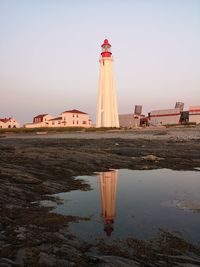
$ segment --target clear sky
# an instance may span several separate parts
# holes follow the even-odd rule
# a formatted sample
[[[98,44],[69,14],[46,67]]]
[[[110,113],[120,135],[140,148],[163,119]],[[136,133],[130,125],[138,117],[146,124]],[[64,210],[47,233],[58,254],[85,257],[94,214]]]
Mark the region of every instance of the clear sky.
[[[119,113],[132,113],[135,104],[142,104],[144,113],[154,109],[173,108],[176,101],[184,101],[186,110],[191,105],[200,105],[200,0],[61,0],[0,0],[0,117],[14,116],[22,123],[31,121],[33,116],[42,113],[49,113],[56,116],[65,110],[75,108],[89,113],[95,122],[98,87],[100,46],[106,36],[112,45]]]

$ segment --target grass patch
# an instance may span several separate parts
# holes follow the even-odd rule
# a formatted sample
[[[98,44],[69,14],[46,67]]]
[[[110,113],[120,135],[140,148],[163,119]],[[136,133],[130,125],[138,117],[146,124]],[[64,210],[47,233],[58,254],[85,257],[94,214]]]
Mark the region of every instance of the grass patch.
[[[107,128],[103,127],[99,128],[92,127],[88,128],[80,127],[44,127],[40,127],[38,128],[8,128],[0,129],[0,134],[3,133],[24,133],[31,133],[44,132],[51,133],[68,132],[95,132],[104,131],[115,130],[118,128]]]

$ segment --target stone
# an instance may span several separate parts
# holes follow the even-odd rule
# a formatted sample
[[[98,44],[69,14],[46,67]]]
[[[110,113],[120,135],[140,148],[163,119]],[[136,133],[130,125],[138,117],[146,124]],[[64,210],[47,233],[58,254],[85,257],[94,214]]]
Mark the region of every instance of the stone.
[[[1,258],[0,261],[0,267],[11,267],[18,266],[15,262],[8,258]]]
[[[150,161],[163,160],[164,160],[164,158],[160,158],[154,155],[150,155],[152,154],[145,156],[142,157],[142,159]]]
[[[0,263],[3,263],[12,265],[16,265],[15,262],[10,259],[6,258],[1,258],[0,261]]]
[[[71,267],[75,266],[75,263],[71,262],[66,260],[60,259],[55,258],[53,255],[49,255],[45,253],[41,252],[40,255],[39,259],[38,266],[47,266],[51,267],[50,266],[54,267],[52,266],[67,267]]]
[[[100,262],[97,266],[102,267],[131,267],[129,266],[133,267],[136,267],[140,266],[138,262],[128,259],[116,256],[98,256],[100,257],[96,257],[101,260],[101,264]]]

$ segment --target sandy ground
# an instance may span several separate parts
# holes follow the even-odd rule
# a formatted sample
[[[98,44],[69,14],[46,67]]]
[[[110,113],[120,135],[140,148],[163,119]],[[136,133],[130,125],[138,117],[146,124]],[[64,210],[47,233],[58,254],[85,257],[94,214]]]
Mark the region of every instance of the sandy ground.
[[[100,139],[104,138],[109,139],[113,138],[132,139],[140,139],[138,138],[149,140],[179,140],[200,139],[200,126],[195,127],[191,127],[185,128],[180,127],[174,128],[157,127],[153,128],[139,128],[132,130],[116,130],[93,132],[86,132],[82,131],[78,132],[68,132],[58,133],[50,132],[44,135],[34,133],[18,134],[11,133],[1,134],[7,138],[18,138],[22,139],[37,138],[43,138],[74,139]]]
[[[36,201],[47,199],[46,194],[50,194],[77,189],[88,190],[90,186],[73,177],[80,175],[90,175],[97,171],[105,171],[111,168],[146,169],[167,168],[179,170],[193,170],[200,167],[200,127],[193,128],[173,128],[167,129],[163,128],[126,131],[60,133],[43,135],[29,134],[2,134],[0,140],[0,212],[1,216],[0,225],[0,266],[115,266],[200,266],[200,249],[198,245],[192,244],[173,233],[162,231],[158,233],[154,240],[148,241],[131,238],[112,244],[107,244],[101,239],[95,244],[91,244],[78,240],[67,231],[69,222],[83,219],[71,216],[63,216],[52,213],[49,208],[41,208]]]

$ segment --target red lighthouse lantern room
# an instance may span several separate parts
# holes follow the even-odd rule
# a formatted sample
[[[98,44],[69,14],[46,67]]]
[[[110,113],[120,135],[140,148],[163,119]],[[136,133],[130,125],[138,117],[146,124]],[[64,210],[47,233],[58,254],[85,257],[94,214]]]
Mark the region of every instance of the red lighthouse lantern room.
[[[112,53],[111,52],[111,46],[108,41],[108,39],[105,39],[103,44],[101,45],[102,49],[102,54],[101,52],[102,57],[111,57]]]

